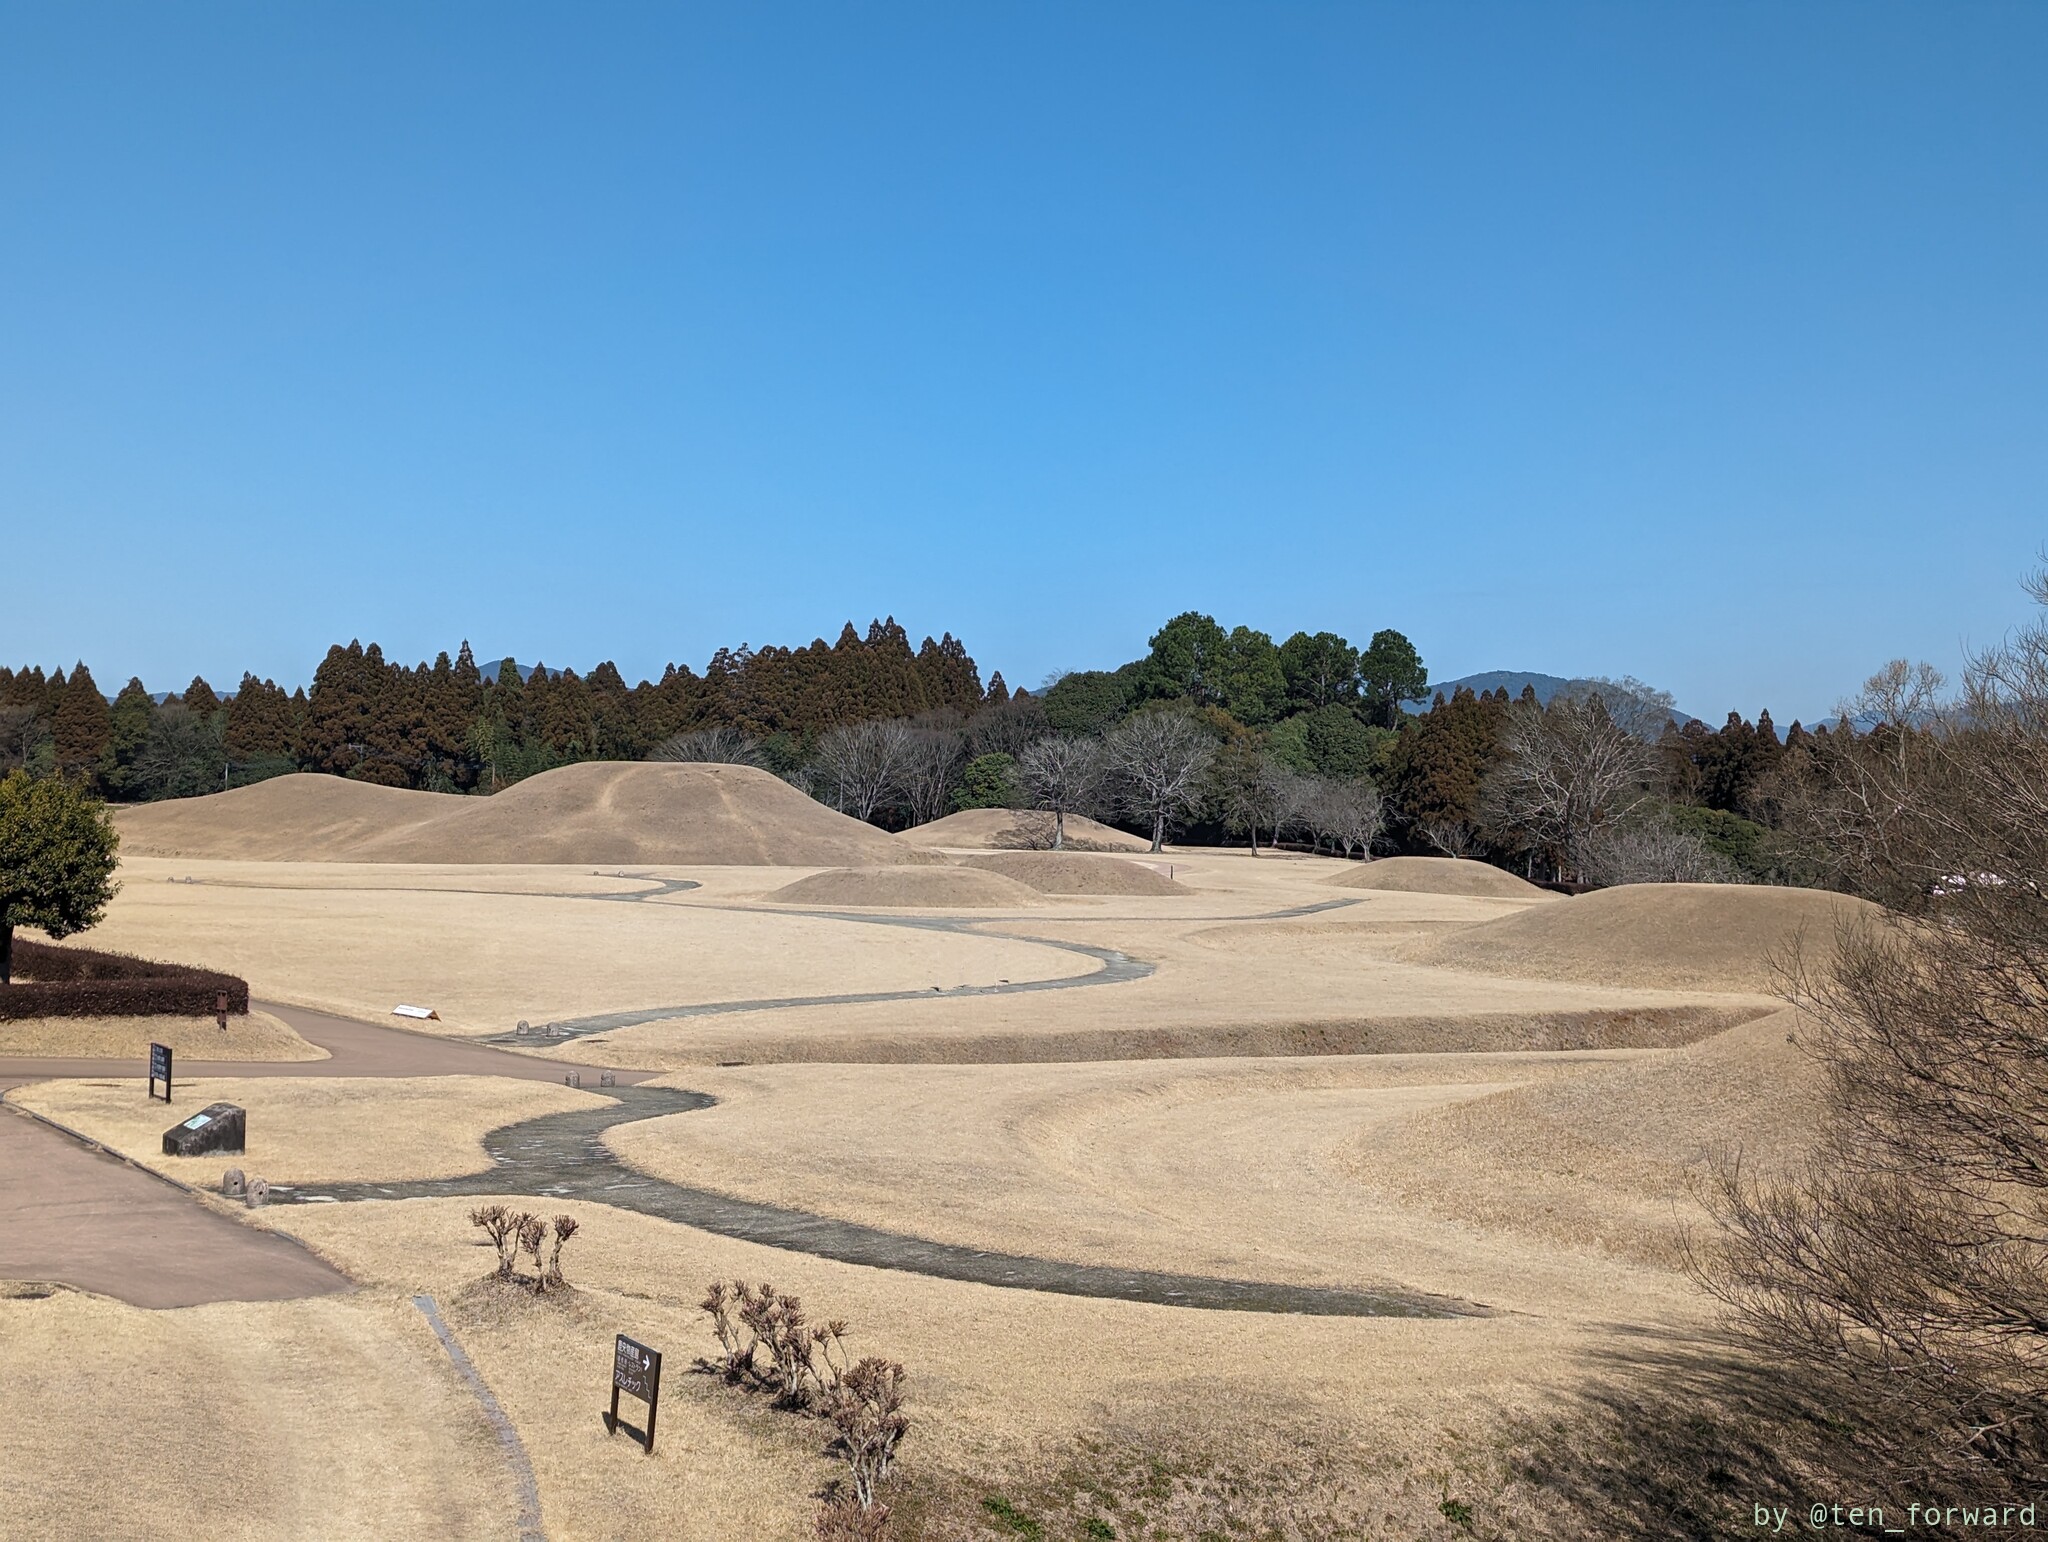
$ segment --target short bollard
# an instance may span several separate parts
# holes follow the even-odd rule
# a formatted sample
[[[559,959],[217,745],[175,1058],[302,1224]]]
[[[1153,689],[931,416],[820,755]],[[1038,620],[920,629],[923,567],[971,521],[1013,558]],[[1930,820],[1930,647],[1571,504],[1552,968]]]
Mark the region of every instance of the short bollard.
[[[270,1187],[266,1180],[260,1177],[251,1177],[247,1183],[245,1203],[250,1208],[258,1208],[267,1205]]]
[[[247,1182],[244,1172],[238,1168],[229,1168],[224,1174],[221,1186],[223,1197],[239,1199],[246,1195]]]

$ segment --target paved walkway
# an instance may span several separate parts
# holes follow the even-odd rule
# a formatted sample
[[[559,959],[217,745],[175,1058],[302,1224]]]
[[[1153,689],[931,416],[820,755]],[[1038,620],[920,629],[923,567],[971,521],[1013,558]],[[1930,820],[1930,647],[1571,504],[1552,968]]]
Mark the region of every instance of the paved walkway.
[[[287,1236],[244,1225],[209,1209],[177,1185],[100,1151],[17,1109],[0,1106],[0,1279],[67,1284],[154,1309],[216,1301],[287,1299],[346,1290],[351,1282]],[[598,1072],[473,1044],[271,1004],[261,1004],[332,1055],[328,1060],[292,1062],[178,1061],[179,1077],[491,1075],[554,1081],[579,1068],[588,1086],[598,1085]],[[60,1077],[104,1078],[131,1070],[141,1091],[144,1061],[0,1056],[0,1089]],[[615,1072],[620,1085],[634,1085],[650,1073]]]
[[[247,1226],[207,1209],[183,1190],[12,1109],[0,1109],[0,1278],[65,1284],[115,1297],[144,1308],[180,1307],[221,1300],[278,1300],[330,1293],[349,1289],[351,1281],[286,1236]]]

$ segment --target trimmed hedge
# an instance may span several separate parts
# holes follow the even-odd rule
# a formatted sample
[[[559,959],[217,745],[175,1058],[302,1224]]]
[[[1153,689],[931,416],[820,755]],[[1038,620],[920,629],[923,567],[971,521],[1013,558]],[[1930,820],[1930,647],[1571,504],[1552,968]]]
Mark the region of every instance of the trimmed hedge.
[[[212,1016],[219,996],[226,993],[229,1013],[241,1016],[249,1011],[248,982],[232,975],[179,964],[157,962],[115,953],[31,942],[17,937],[12,952],[17,981],[0,989],[0,1020],[48,1017],[143,1016]]]

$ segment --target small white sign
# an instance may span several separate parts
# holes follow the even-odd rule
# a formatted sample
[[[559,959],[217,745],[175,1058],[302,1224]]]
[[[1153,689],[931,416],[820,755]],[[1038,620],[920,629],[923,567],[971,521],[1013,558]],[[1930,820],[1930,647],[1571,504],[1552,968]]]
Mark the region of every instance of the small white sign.
[[[183,1127],[189,1130],[195,1130],[202,1127],[211,1122],[211,1116],[206,1114],[200,1114],[184,1122]]]
[[[439,1020],[437,1011],[428,1008],[412,1005],[401,1004],[392,1008],[392,1015],[424,1020]]]

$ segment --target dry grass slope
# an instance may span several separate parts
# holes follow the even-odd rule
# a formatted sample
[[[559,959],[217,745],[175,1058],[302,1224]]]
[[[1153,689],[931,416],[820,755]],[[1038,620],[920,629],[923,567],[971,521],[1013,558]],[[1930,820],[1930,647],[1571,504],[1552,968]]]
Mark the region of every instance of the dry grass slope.
[[[1109,856],[1071,854],[1064,852],[1017,851],[970,856],[960,859],[964,865],[1003,875],[1042,893],[1065,895],[1140,895],[1163,896],[1190,892],[1151,866]]]
[[[962,908],[1010,908],[1044,903],[1040,892],[1001,874],[951,867],[840,868],[814,874],[764,895],[770,902],[811,907]]]
[[[962,811],[907,831],[896,837],[899,841],[920,849],[945,848],[981,850],[1037,850],[1050,845],[1051,816],[1028,810],[978,809]],[[1148,841],[1083,816],[1070,816],[1064,822],[1065,846],[1080,851],[1148,851]]]
[[[1515,875],[1486,863],[1463,859],[1407,856],[1375,860],[1328,880],[1331,886],[1343,888],[1455,895],[1475,897],[1541,899],[1556,897]]]
[[[257,860],[444,864],[607,863],[822,866],[911,864],[925,858],[879,830],[830,810],[766,772],[739,765],[596,763],[559,767],[486,798],[387,789],[309,773],[283,777],[228,792],[119,810],[116,816],[127,855]]]
[[[1739,1148],[1752,1171],[1771,1172],[1793,1163],[1807,1148],[1820,1106],[1820,1077],[1815,1063],[1792,1041],[1799,1018],[1787,1007],[1668,1054],[1598,1067],[1583,1074],[1528,1084],[1366,1133],[1353,1145],[1344,1164],[1364,1180],[1467,1222],[1541,1234],[1666,1265],[1677,1262],[1679,1217],[1690,1214],[1689,1187],[1717,1151]]]
[[[1412,956],[1416,961],[1448,968],[1517,976],[1659,989],[1767,992],[1774,988],[1772,960],[1803,939],[1807,948],[1832,948],[1838,924],[1879,912],[1866,902],[1824,891],[1747,885],[1653,884],[1617,887],[1525,910],[1423,943]]]

